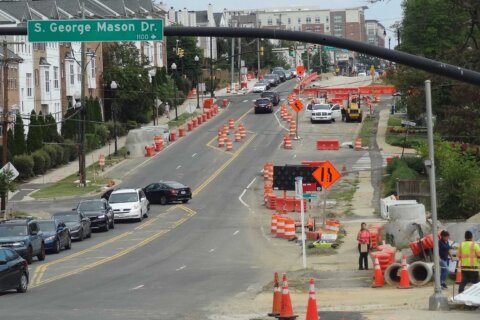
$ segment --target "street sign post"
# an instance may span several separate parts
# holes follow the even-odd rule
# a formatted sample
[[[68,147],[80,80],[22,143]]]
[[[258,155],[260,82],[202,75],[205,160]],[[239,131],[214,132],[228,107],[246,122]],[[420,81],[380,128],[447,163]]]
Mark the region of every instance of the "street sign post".
[[[11,179],[12,181],[16,179],[19,175],[19,174],[18,170],[14,167],[12,163],[8,162],[7,164],[3,166],[0,170],[0,172],[5,173],[10,171],[12,173],[12,177]]]
[[[403,120],[401,122],[402,125],[407,126],[416,126],[416,123],[411,121]]]
[[[163,40],[163,28],[164,24],[162,19],[88,19],[84,20],[30,20],[27,24],[28,42],[105,42],[128,41],[158,41]]]
[[[312,175],[321,185],[324,191],[323,215],[323,225],[325,225],[326,213],[327,190],[341,177],[340,173],[331,162],[327,160],[320,167],[314,171]]]
[[[305,237],[304,218],[305,218],[304,213],[303,189],[303,177],[300,176],[295,178],[295,197],[300,200],[301,226],[302,248],[302,256],[303,268],[306,269],[307,265],[306,258]]]
[[[296,112],[296,128],[294,141],[299,139],[298,132],[299,121],[298,120],[298,113],[302,110],[303,106],[303,103],[299,100],[298,99],[294,101],[294,103],[290,105],[292,109]]]

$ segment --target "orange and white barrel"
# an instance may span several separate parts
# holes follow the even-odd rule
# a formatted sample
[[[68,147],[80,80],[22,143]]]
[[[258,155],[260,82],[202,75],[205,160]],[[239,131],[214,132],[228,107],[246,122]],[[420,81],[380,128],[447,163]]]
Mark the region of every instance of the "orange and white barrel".
[[[277,230],[277,217],[278,217],[275,213],[273,216],[272,214],[271,225],[271,232],[272,234],[276,234]]]
[[[284,238],[285,234],[285,220],[287,220],[283,217],[279,216],[277,218],[277,229],[276,236],[280,238]]]
[[[295,220],[293,219],[286,219],[285,222],[285,233],[284,235],[285,239],[293,239],[295,236]]]

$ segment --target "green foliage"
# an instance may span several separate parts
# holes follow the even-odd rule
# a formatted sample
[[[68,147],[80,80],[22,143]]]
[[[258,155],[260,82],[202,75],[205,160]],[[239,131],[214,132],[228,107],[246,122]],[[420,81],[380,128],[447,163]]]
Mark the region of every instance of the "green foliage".
[[[40,152],[42,150],[37,150],[31,154],[34,164],[33,169],[33,173],[36,175],[40,175],[44,173],[45,173],[46,169],[45,164],[45,159],[43,156]]]
[[[9,191],[12,192],[16,190],[15,185],[13,181],[13,175],[11,171],[6,171],[8,172],[0,172],[0,195],[6,195]]]
[[[55,119],[52,114],[48,114],[45,118],[45,127],[43,127],[43,131],[44,141],[47,142],[61,142],[62,140],[57,130],[57,125]]]
[[[108,130],[107,126],[104,124],[96,124],[94,133],[98,138],[99,142],[101,145],[105,145],[108,141],[110,133]]]
[[[58,159],[57,154],[56,147],[55,149],[54,145],[45,145],[43,149],[49,156],[51,160],[51,168],[55,168],[59,165],[61,164],[61,159]]]
[[[117,123],[116,128],[117,135],[118,137],[126,135],[127,131],[126,129],[126,125],[122,123]],[[106,123],[107,129],[109,133],[109,139],[114,139],[114,123],[111,121],[110,121]]]
[[[94,134],[88,134],[87,132],[86,137],[86,146],[87,152],[89,152],[99,148],[100,146],[99,140],[97,136]]]
[[[17,114],[16,118],[15,116],[14,133],[13,143],[14,149],[13,154],[16,155],[25,154],[27,151],[26,143],[25,138],[25,132],[23,120],[20,114]]]
[[[30,118],[29,130],[27,136],[27,149],[28,153],[31,153],[41,148],[42,146],[42,131],[37,120],[37,116],[36,115],[35,110],[32,110]]]
[[[8,145],[8,152],[10,155],[14,155],[14,135],[12,129],[10,128],[7,133]]]
[[[37,123],[39,127],[38,131],[42,134],[41,135],[42,142],[45,141],[45,118],[42,112],[41,110],[37,116]]]
[[[64,148],[59,145],[52,145],[53,149],[54,151],[55,149],[55,160],[57,164],[57,166],[64,164]]]
[[[38,154],[39,155],[44,159],[44,165],[45,171],[46,171],[52,167],[52,161],[50,156],[44,149],[40,149],[36,151],[35,150],[34,154]]]
[[[74,141],[68,139],[64,141],[64,145],[65,153],[66,154],[69,156],[69,161],[73,161],[77,159],[78,157],[78,149]]]
[[[79,108],[75,109],[72,107],[71,103],[69,103],[67,111],[63,116],[65,120],[64,120],[62,124],[62,128],[61,132],[64,139],[68,139],[77,140],[76,138],[78,131],[78,123],[79,115],[78,109]]]
[[[133,129],[137,129],[139,126],[136,121],[127,121],[126,126],[126,130],[128,131]]]
[[[29,155],[18,155],[14,157],[13,162],[14,167],[18,170],[19,174],[19,179],[21,180],[25,180],[33,176],[33,172],[34,162],[31,156]]]

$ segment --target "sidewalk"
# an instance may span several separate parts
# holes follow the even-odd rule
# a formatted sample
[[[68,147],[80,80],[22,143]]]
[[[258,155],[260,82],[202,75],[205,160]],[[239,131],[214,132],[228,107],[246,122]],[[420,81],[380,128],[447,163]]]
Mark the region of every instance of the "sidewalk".
[[[390,109],[382,109],[379,114],[379,120],[377,134],[377,144],[382,154],[382,155],[389,156],[402,155],[402,148],[400,147],[390,145],[386,143],[386,135],[388,128],[388,121],[390,114]],[[404,148],[404,154],[414,155],[416,153],[415,149]]]

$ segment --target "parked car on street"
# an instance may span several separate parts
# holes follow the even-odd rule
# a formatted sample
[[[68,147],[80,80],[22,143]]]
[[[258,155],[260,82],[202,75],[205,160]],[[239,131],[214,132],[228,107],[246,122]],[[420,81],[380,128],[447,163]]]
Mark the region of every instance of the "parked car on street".
[[[279,79],[278,76],[273,75],[269,74],[264,77],[265,80],[268,81],[271,87],[277,86],[279,84],[279,80],[276,79]]]
[[[0,247],[5,247],[13,249],[15,251],[30,264],[33,262],[33,257],[36,256],[40,262],[45,259],[45,247],[42,235],[39,229],[37,222],[31,219],[12,219],[10,220],[0,221]]]
[[[275,107],[276,106],[280,103],[280,96],[278,92],[268,91],[266,91],[261,94],[262,99],[263,98],[270,98],[270,99]]]
[[[67,249],[71,249],[71,239],[70,232],[65,223],[54,219],[50,219],[48,220],[37,220],[38,225],[43,237],[45,245],[45,250],[55,253],[59,253],[62,248]]]
[[[254,103],[254,112],[255,114],[262,113],[272,113],[273,111],[273,104],[270,98],[258,98]]]
[[[256,83],[255,83],[251,91],[255,93],[262,92],[266,91],[268,87],[268,83],[266,82],[258,82]]]
[[[323,104],[315,104],[312,108],[311,118],[311,123],[314,123],[318,121],[322,121],[333,122],[337,120],[341,120],[341,109],[339,105]]]
[[[276,70],[272,72],[274,74],[278,76],[279,76],[281,82],[285,82],[287,79],[285,72],[282,70]]]
[[[59,221],[64,222],[68,229],[69,229],[72,240],[77,240],[82,241],[86,238],[90,238],[92,233],[91,224],[90,219],[86,217],[83,213],[70,211],[71,212],[59,212],[54,214],[53,218]]]
[[[110,229],[114,229],[115,226],[114,221],[114,213],[112,208],[109,204],[107,200],[103,199],[95,199],[93,200],[82,200],[74,210],[83,214],[90,219],[92,229],[101,229],[107,231]]]
[[[297,72],[295,68],[291,68],[290,71],[290,72],[292,76],[292,78],[295,78],[297,76]]]
[[[149,202],[152,203],[158,203],[164,205],[171,202],[179,202],[186,203],[192,199],[192,195],[191,188],[186,186],[181,183],[174,181],[161,181],[149,184],[143,189]]]
[[[143,190],[138,188],[134,189],[132,188],[130,189],[119,189],[112,192],[109,198],[109,203],[113,210],[115,220],[125,220],[134,219],[140,221],[148,217],[148,213],[150,206],[145,194]]]
[[[29,274],[28,265],[27,261],[20,256],[17,252],[11,249],[7,248],[0,248],[0,292],[3,291],[15,289],[20,293],[25,293],[28,288],[29,278]]]

